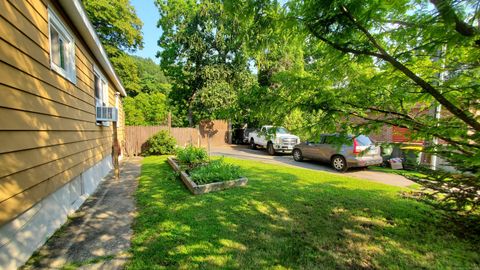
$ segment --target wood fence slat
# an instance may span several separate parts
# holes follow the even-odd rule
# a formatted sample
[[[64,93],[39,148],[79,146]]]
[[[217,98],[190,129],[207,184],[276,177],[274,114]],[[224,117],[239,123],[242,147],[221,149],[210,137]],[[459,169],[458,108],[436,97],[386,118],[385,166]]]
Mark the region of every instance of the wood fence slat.
[[[126,156],[137,156],[142,154],[142,147],[150,137],[162,130],[170,131],[171,136],[175,138],[178,146],[184,147],[191,144],[200,147],[206,148],[208,144],[208,135],[210,132],[210,146],[220,146],[227,145],[228,132],[228,125],[226,121],[220,120],[213,120],[215,121],[203,123],[197,128],[171,128],[167,125],[151,126],[125,126],[125,139],[124,152]],[[209,131],[206,130],[208,125]]]

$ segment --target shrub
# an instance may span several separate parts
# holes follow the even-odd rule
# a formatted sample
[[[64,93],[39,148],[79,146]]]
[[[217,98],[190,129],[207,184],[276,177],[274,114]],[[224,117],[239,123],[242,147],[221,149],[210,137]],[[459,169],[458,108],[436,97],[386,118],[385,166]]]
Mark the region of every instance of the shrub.
[[[225,163],[222,158],[218,160],[215,160],[203,166],[200,166],[194,169],[190,172],[190,176],[195,183],[200,184],[208,184],[208,183],[225,181],[237,179],[241,177],[241,171],[239,166],[231,164]]]
[[[170,135],[168,131],[160,131],[146,141],[146,148],[143,152],[143,155],[161,155],[174,154],[175,152],[176,144],[176,140]]]
[[[188,146],[183,149],[179,149],[177,152],[177,158],[180,164],[186,166],[190,169],[198,166],[204,163],[208,162],[208,155],[205,149],[197,147],[192,146]]]

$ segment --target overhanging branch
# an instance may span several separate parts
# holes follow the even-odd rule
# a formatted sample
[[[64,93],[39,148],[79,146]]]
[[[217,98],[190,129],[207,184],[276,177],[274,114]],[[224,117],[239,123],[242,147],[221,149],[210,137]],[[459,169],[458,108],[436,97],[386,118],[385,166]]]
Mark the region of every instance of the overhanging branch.
[[[382,59],[388,62],[393,66],[400,71],[433,97],[450,112],[476,131],[480,133],[480,123],[467,111],[461,109],[451,102],[434,87],[423,79],[415,74],[415,73],[388,53],[376,40],[367,29],[356,20],[346,7],[342,7],[342,13],[363,33],[374,47],[378,49],[379,53],[375,52],[352,49],[352,48],[341,46],[343,45],[328,40],[320,34],[316,32],[312,25],[307,23],[307,26],[309,30],[313,35],[337,50],[347,53],[352,53],[358,55],[368,55]]]

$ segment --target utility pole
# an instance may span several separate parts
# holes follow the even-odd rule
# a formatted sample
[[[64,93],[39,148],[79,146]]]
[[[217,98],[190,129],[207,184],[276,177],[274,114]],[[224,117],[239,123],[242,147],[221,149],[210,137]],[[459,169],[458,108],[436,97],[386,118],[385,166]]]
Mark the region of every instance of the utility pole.
[[[442,70],[440,71],[439,78],[439,86],[443,85],[443,83],[445,80],[446,75],[444,70],[445,68],[446,54],[447,48],[445,44],[442,48],[442,51],[438,54],[440,54],[439,59],[443,53],[444,57],[444,58],[442,62]],[[436,105],[434,109],[434,118],[436,122],[436,126],[438,126],[438,121],[440,120],[441,116],[441,107],[442,107],[440,103],[436,102]],[[431,166],[430,166],[432,170],[437,170],[437,155],[434,153],[431,157]],[[433,137],[432,142],[432,144],[435,148],[438,144],[438,139],[437,137]]]
[[[434,117],[435,121],[439,121],[439,120],[441,116],[441,104],[437,104],[434,109]],[[431,157],[431,168],[432,170],[436,170],[437,168],[437,155],[434,153]],[[438,143],[438,138],[433,136],[432,143],[435,148]]]

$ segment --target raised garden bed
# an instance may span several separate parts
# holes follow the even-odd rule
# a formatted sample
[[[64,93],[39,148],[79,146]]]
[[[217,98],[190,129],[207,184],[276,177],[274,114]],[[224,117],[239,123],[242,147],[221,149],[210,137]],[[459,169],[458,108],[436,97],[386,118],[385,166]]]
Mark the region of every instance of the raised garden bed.
[[[183,172],[176,160],[172,157],[168,157],[167,160],[170,165],[174,170],[180,174],[181,179],[193,195],[197,195],[227,189],[239,186],[244,186],[248,183],[248,179],[244,177],[238,179],[226,181],[216,182],[211,183],[207,184],[197,185],[184,170]]]

